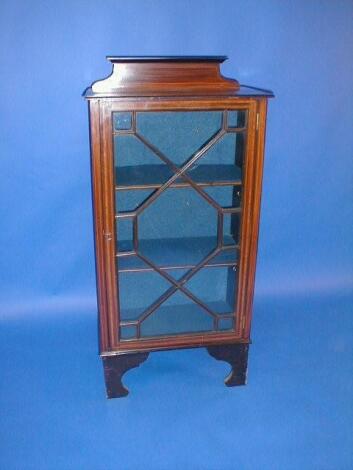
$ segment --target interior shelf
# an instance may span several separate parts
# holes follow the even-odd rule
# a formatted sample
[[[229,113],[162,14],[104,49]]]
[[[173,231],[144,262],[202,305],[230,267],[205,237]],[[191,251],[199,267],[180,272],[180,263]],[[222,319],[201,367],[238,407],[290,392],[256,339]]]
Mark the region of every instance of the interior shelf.
[[[197,237],[193,238],[180,238],[158,239],[140,240],[138,251],[160,268],[166,270],[183,269],[187,270],[195,266],[211,252],[216,247],[217,241],[216,237]],[[124,256],[124,252],[131,250],[130,242],[119,241],[117,255],[119,272],[152,271],[153,269],[136,255]],[[227,266],[236,266],[238,257],[238,249],[232,237],[228,235],[224,237],[224,249],[207,263],[206,267]]]
[[[116,168],[116,190],[141,189],[158,188],[168,180],[173,174],[169,167],[164,164],[162,165],[147,165],[125,166]],[[201,186],[207,186],[220,185],[229,186],[241,184],[241,168],[235,165],[224,165],[200,165],[193,168],[186,173],[193,181]],[[189,186],[189,183],[180,176],[170,187],[184,187]]]

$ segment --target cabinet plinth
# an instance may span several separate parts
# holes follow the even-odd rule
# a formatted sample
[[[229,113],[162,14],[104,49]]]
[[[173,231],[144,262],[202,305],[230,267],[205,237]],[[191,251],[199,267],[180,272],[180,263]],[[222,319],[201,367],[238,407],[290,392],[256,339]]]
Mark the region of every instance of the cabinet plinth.
[[[264,90],[239,86],[238,81],[222,77],[219,67],[225,56],[187,57],[108,57],[113,64],[113,74],[106,79],[95,82],[84,94],[89,101],[97,283],[100,327],[100,347],[104,365],[108,397],[124,396],[128,393],[121,383],[122,374],[143,362],[151,351],[205,346],[213,357],[230,362],[232,371],[225,384],[229,386],[245,384],[256,261],[267,100],[273,93]]]

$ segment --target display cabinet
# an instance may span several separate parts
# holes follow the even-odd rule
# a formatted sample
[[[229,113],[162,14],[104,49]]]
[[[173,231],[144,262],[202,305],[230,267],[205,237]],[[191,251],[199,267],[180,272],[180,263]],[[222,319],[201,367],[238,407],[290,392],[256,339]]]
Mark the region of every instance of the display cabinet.
[[[205,347],[213,358],[229,362],[232,370],[224,382],[229,386],[245,384],[246,377],[257,248],[267,100],[273,94],[268,91],[239,85],[237,81],[222,77],[219,65],[227,58],[222,56],[180,57],[107,57],[113,65],[112,75],[95,83],[84,92],[89,104],[97,282],[101,358],[102,356],[108,398],[125,396],[128,392],[121,382],[122,374],[146,360],[150,352],[171,349]]]

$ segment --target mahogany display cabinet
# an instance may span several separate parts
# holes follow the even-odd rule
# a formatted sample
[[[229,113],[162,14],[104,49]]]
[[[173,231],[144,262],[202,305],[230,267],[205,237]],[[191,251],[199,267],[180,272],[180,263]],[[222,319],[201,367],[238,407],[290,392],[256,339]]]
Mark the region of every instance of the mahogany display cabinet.
[[[257,249],[267,102],[273,92],[239,85],[236,80],[224,78],[219,70],[225,56],[119,57],[106,57],[113,65],[112,75],[95,83],[84,92],[89,105],[97,283],[100,337],[100,352],[103,363],[108,398],[125,396],[128,392],[121,382],[122,375],[128,370],[141,364],[152,351],[199,347],[205,347],[213,358],[229,362],[232,370],[225,381],[227,386],[242,385],[246,380]]]

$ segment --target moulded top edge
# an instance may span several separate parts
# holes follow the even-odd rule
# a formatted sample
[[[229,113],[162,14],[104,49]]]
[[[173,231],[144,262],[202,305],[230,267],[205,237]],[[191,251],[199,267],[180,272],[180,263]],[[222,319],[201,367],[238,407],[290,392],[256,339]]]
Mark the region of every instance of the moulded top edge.
[[[223,98],[267,98],[274,98],[274,93],[270,90],[262,89],[244,85],[241,85],[238,91],[236,91],[227,95],[224,95]],[[153,93],[155,94],[136,95],[127,93],[118,95],[114,92],[95,93],[90,86],[84,91],[83,95],[86,99],[95,98],[139,98],[148,97],[161,99],[163,96],[162,92],[161,94]],[[179,95],[179,99],[185,99],[190,98],[195,99],[198,95],[190,93],[190,96],[186,95]],[[209,98],[213,96],[211,92],[207,96]],[[173,96],[164,96],[164,98],[170,98]],[[222,95],[218,95],[217,98],[223,97]],[[205,98],[205,96],[201,97]]]
[[[130,62],[128,63],[139,62],[214,62],[221,63],[228,59],[228,57],[224,55],[209,55],[205,56],[201,55],[197,56],[151,56],[114,56],[110,55],[106,56],[107,60],[113,63],[123,63]]]

